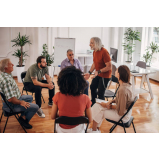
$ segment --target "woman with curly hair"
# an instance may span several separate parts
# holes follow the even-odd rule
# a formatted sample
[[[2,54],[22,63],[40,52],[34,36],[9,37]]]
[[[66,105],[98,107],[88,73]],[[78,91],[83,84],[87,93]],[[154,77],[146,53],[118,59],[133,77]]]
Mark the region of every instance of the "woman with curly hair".
[[[90,123],[92,121],[91,106],[92,103],[87,95],[83,94],[84,90],[87,86],[86,80],[84,78],[81,71],[73,66],[63,68],[59,74],[57,83],[58,83],[59,88],[60,92],[56,93],[54,97],[53,98],[53,104],[51,114],[51,119],[55,119],[58,112],[59,116],[75,117],[84,116],[84,112],[87,118],[88,117]],[[84,124],[76,125],[72,126],[68,125],[58,124],[57,123],[56,130],[59,133],[69,133],[84,132],[85,126]]]

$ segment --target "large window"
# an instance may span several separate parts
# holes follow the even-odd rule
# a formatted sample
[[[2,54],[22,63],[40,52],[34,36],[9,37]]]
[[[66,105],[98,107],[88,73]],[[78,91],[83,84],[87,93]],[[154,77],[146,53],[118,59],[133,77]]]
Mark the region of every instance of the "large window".
[[[154,27],[153,30],[153,37],[152,41],[158,45],[159,47],[159,27]],[[153,56],[151,63],[151,66],[155,68],[159,68],[159,53],[154,53]]]

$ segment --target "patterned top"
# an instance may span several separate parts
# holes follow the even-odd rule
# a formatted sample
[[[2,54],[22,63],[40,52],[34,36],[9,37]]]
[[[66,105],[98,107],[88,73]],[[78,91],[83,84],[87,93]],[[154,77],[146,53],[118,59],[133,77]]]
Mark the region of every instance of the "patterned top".
[[[70,62],[68,58],[66,58],[66,59],[62,61],[61,66],[61,70],[64,68],[68,66],[72,66],[72,64]],[[80,61],[78,59],[74,59],[74,63],[73,67],[74,66],[78,69],[80,69],[83,73],[83,71]]]
[[[21,95],[21,93],[16,83],[11,74],[1,72],[0,75],[0,92],[2,92],[5,96],[7,100],[13,97],[17,97],[15,98],[19,99]]]

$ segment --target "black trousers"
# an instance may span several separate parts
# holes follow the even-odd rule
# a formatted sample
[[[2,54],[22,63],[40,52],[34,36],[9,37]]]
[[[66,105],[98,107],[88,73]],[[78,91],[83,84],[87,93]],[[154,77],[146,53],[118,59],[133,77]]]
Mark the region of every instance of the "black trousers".
[[[24,85],[27,91],[29,91],[35,93],[35,99],[36,103],[39,107],[40,109],[41,105],[41,94],[42,88],[47,88],[45,87],[37,86],[30,82],[25,82]],[[47,89],[49,90],[49,101],[51,104],[52,100],[52,99],[55,93],[55,87],[51,90]],[[40,81],[43,83],[47,83],[47,81],[45,80]],[[54,85],[54,84],[52,81],[53,85]]]
[[[104,94],[107,87],[108,83],[111,79],[112,78],[104,78],[97,76],[92,80],[90,87],[91,90],[92,106],[95,104],[95,97],[96,99],[98,94],[98,98],[104,100],[105,100]],[[98,92],[97,90],[98,88]]]

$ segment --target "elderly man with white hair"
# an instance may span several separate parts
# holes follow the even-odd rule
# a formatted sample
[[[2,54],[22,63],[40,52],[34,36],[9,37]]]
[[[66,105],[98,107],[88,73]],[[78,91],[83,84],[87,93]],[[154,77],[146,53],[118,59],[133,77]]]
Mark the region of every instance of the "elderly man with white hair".
[[[104,96],[105,90],[107,86],[109,81],[110,81],[112,75],[111,60],[109,53],[104,47],[102,44],[101,39],[97,37],[92,37],[90,40],[90,46],[93,51],[94,49],[93,56],[93,63],[89,71],[89,73],[86,73],[85,76],[87,78],[89,78],[93,71],[95,70],[94,74],[95,74],[93,78],[92,82],[90,86],[92,99],[92,104],[93,106],[95,102],[95,98],[97,98],[97,94],[98,94],[98,98],[103,100],[105,99]],[[97,90],[98,88],[98,92]]]
[[[15,112],[25,111],[20,115],[19,122],[27,129],[31,129],[32,127],[29,123],[29,122],[39,108],[37,104],[30,103],[33,101],[33,97],[30,95],[21,95],[20,91],[15,81],[12,76],[11,72],[13,71],[13,66],[14,66],[10,60],[11,59],[4,59],[0,61],[0,92],[4,94],[10,106],[13,110]],[[8,112],[10,112],[10,110],[7,105],[3,102],[3,109]]]

